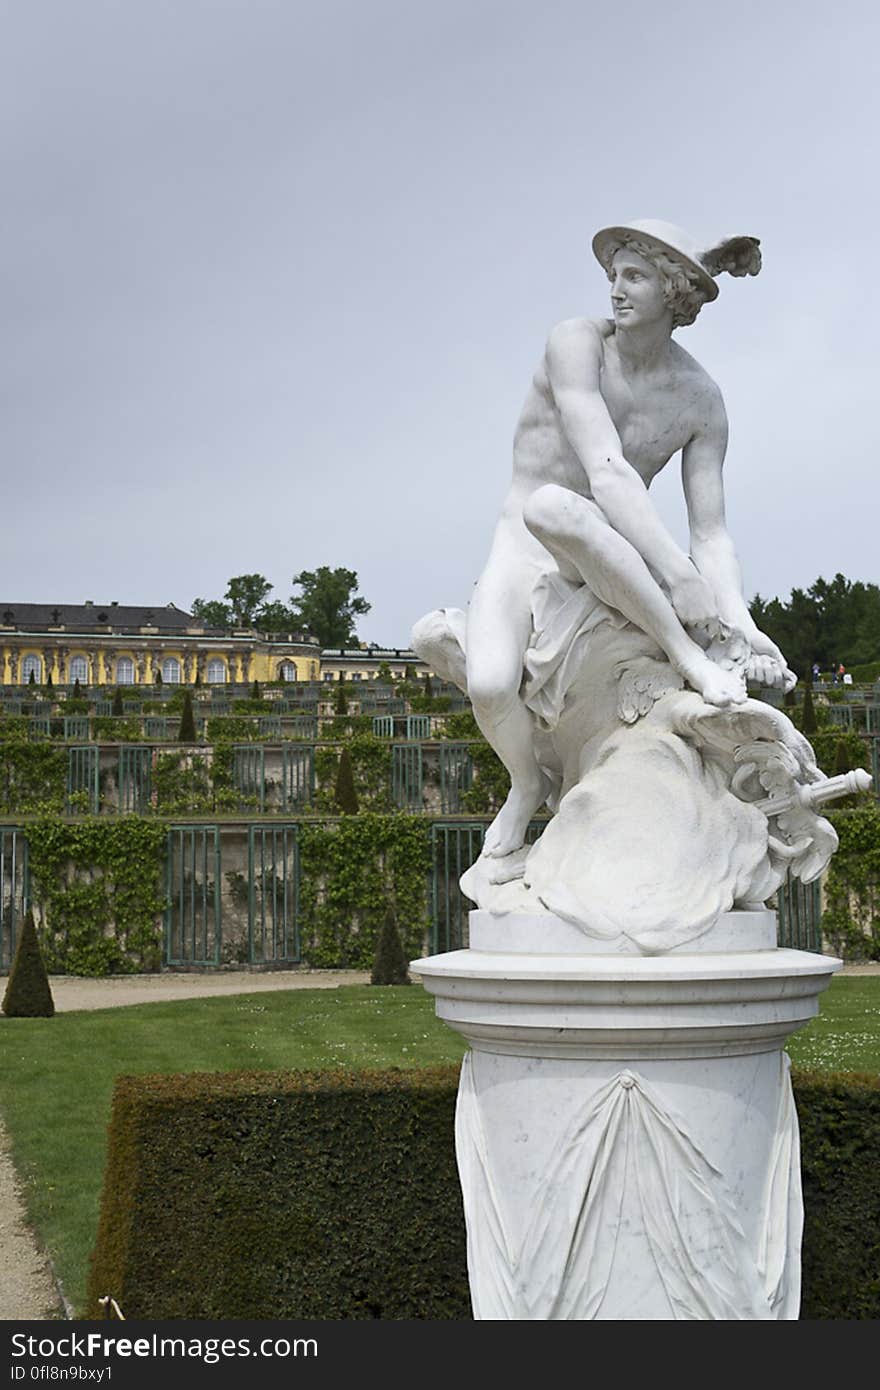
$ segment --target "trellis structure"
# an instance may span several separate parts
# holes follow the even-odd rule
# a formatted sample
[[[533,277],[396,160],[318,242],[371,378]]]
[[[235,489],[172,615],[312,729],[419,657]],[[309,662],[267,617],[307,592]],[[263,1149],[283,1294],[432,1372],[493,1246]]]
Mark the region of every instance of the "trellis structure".
[[[215,825],[172,826],[168,832],[166,855],[166,893],[169,904],[165,914],[165,960],[168,965],[216,966],[221,962],[221,846],[219,828]]]
[[[300,960],[299,905],[300,864],[297,825],[291,824],[282,826],[250,825],[248,835],[248,950],[250,962],[255,964],[296,963]]]
[[[96,745],[72,746],[68,751],[67,796],[67,809],[81,809],[71,801],[74,796],[80,797],[85,793],[86,800],[85,809],[91,814],[97,814],[100,806],[99,749]]]
[[[11,967],[16,947],[19,923],[27,909],[29,889],[27,840],[19,827],[0,826],[0,969],[7,970]]]

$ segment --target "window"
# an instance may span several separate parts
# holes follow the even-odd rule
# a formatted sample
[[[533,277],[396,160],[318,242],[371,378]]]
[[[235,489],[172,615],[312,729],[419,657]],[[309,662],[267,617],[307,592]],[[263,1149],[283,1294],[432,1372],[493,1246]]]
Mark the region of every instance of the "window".
[[[40,657],[35,655],[28,655],[23,659],[21,670],[21,676],[23,683],[29,683],[31,674],[33,674],[35,683],[42,681],[42,661]]]
[[[89,680],[89,668],[88,659],[84,656],[79,655],[72,658],[69,664],[69,674],[68,679],[70,684],[74,683],[78,680],[81,684],[88,684]]]
[[[206,676],[208,684],[225,684],[227,680],[227,671],[225,662],[219,658],[213,658],[207,664]]]
[[[181,677],[181,668],[179,660],[173,657],[168,657],[161,663],[162,679],[164,683],[175,684],[179,684]]]
[[[362,673],[358,672],[354,672],[356,673],[352,673],[351,678],[353,682],[361,681],[362,677]]]
[[[119,657],[116,663],[116,683],[120,685],[130,685],[134,683],[134,664],[131,658],[125,657]]]
[[[297,672],[295,664],[290,661],[281,662],[280,671],[280,680],[287,682],[295,682],[297,678]]]
[[[331,682],[335,680],[335,676],[333,672],[324,672],[323,678],[325,682]]]

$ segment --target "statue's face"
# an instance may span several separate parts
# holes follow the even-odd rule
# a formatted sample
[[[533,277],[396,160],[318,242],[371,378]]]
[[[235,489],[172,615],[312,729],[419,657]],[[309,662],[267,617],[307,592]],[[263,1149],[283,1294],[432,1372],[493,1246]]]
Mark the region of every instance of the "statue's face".
[[[663,279],[655,266],[635,252],[624,248],[615,253],[610,267],[611,299],[615,324],[622,328],[626,328],[660,322],[670,311],[665,299]]]

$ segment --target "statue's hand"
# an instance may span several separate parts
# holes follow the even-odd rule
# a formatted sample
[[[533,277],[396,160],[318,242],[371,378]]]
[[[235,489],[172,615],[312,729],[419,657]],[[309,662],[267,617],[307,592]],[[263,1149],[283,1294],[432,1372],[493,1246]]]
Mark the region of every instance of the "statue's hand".
[[[669,594],[673,607],[682,625],[688,629],[698,629],[710,639],[719,635],[722,629],[716,599],[708,583],[694,566],[690,572],[669,585]]]
[[[796,675],[788,668],[784,657],[777,645],[765,634],[757,632],[750,637],[751,653],[746,670],[747,681],[769,688],[777,688],[787,692],[793,688],[797,680]]]

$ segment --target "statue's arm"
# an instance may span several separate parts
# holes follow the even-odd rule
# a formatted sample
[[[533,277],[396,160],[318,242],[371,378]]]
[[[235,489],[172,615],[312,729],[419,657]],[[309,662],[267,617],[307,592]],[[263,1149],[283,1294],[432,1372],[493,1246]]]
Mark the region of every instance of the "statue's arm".
[[[612,527],[630,542],[666,589],[682,624],[717,627],[717,610],[711,589],[665,528],[650,499],[645,484],[623,455],[621,441],[600,390],[603,325],[585,320],[574,320],[558,325],[548,340],[546,359],[548,378],[566,436],[584,468],[591,494]]]
[[[753,656],[749,666],[749,678],[766,685],[785,685],[788,689],[795,681],[780,650],[754,623],[744,598],[741,573],[733,542],[727,529],[722,475],[727,443],[727,418],[720,394],[714,384],[707,396],[703,413],[704,423],[684,449],[682,455],[682,476],[689,523],[691,557],[713,590],[722,622],[744,634],[752,649]]]

